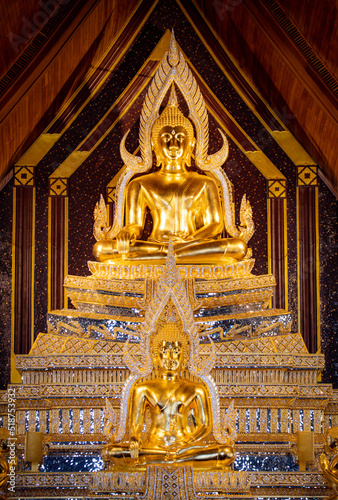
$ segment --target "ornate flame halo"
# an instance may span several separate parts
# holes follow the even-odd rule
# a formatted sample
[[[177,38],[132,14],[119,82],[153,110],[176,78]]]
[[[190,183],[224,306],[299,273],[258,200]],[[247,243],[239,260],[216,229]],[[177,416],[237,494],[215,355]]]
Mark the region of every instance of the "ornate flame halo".
[[[126,187],[131,177],[138,173],[148,172],[152,164],[152,155],[151,136],[153,125],[159,117],[159,109],[170,87],[174,83],[180,91],[188,106],[189,112],[189,119],[193,122],[196,132],[195,164],[203,171],[208,171],[215,177],[222,187],[224,223],[227,233],[233,238],[240,238],[248,243],[254,232],[251,207],[244,195],[240,211],[241,219],[241,225],[238,229],[235,224],[232,206],[232,193],[231,184],[222,167],[228,156],[229,146],[225,134],[218,128],[224,142],[221,148],[217,153],[208,156],[209,134],[208,114],[203,96],[195,79],[181,51],[179,51],[172,31],[169,50],[165,54],[147,92],[141,113],[139,139],[141,156],[137,156],[128,152],[125,144],[129,130],[121,140],[120,153],[126,167],[117,184],[116,189],[115,219],[112,227],[99,232],[103,239],[114,239],[123,226],[123,213]]]

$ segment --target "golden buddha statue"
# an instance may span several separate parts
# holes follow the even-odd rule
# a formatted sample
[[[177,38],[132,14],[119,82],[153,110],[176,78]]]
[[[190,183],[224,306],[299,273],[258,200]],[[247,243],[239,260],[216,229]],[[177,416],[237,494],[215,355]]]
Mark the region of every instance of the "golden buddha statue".
[[[159,171],[138,177],[129,183],[126,197],[125,226],[117,235],[115,240],[97,242],[92,250],[98,261],[106,261],[122,256],[127,260],[157,260],[166,258],[169,239],[172,238],[177,262],[194,263],[215,262],[221,260],[242,260],[247,253],[247,244],[239,238],[220,238],[223,227],[223,220],[220,200],[216,183],[212,178],[186,169],[186,165],[190,165],[190,160],[195,141],[192,124],[181,112],[176,105],[166,107],[159,119],[155,122],[152,132],[152,145],[156,155]],[[149,209],[153,222],[153,229],[147,241],[141,241],[147,207]]]
[[[327,430],[326,435],[326,449],[327,453],[322,453],[320,456],[320,463],[322,471],[324,476],[335,493],[327,499],[330,500],[337,500],[338,496],[338,452],[337,454],[338,446],[338,427],[332,427]],[[329,454],[332,453],[336,453],[330,463]]]
[[[230,181],[221,167],[228,154],[228,143],[222,131],[223,146],[220,151],[212,155],[207,155],[208,143],[208,117],[203,97],[193,76],[181,52],[179,56],[173,33],[170,51],[165,56],[149,88],[142,111],[140,126],[140,147],[142,159],[127,152],[125,145],[126,134],[121,142],[120,153],[127,167],[120,179],[116,189],[117,195],[115,218],[113,228],[106,227],[106,214],[103,199],[95,209],[94,237],[98,240],[93,249],[94,256],[98,261],[116,264],[131,261],[153,261],[166,260],[169,238],[173,241],[176,261],[183,264],[232,263],[251,256],[247,244],[254,231],[250,203],[243,197],[240,213],[241,225],[235,228]],[[193,124],[179,109],[175,88],[176,83],[186,101],[196,130],[197,142],[195,138]],[[148,209],[152,218],[153,228],[146,242],[142,240],[147,210]],[[158,171],[132,178],[136,174],[146,172],[152,166],[152,151],[155,152]],[[159,108],[170,87],[171,91],[167,105],[159,117]],[[195,163],[200,172],[188,170],[194,149]],[[222,238],[223,226],[231,238]],[[219,185],[223,193],[221,201],[219,194]]]
[[[104,460],[109,461],[116,467],[138,467],[153,464],[175,464],[191,465],[202,468],[226,468],[234,459],[235,455],[232,445],[218,444],[212,436],[213,421],[210,403],[210,395],[206,386],[202,383],[189,380],[182,375],[189,351],[189,340],[174,323],[168,323],[152,336],[151,347],[153,360],[157,373],[152,379],[136,382],[130,392],[128,414],[129,442],[111,443],[106,446],[103,453]],[[151,416],[148,431],[144,431],[148,412]]]

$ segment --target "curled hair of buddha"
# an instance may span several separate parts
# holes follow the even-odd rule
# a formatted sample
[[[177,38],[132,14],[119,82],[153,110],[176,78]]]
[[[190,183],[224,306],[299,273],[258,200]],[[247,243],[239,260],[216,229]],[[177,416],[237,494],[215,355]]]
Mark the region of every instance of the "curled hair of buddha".
[[[180,343],[183,353],[183,363],[188,360],[189,350],[189,340],[188,336],[184,333],[181,327],[179,327],[177,323],[169,321],[162,326],[151,336],[150,345],[151,351],[154,358],[158,357],[160,347],[163,345],[163,342],[174,342],[176,341]]]

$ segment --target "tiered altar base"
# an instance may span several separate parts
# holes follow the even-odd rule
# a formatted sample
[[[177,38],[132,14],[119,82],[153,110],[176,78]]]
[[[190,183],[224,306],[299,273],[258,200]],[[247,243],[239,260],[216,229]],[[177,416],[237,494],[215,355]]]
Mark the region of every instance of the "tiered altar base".
[[[258,499],[274,500],[297,499],[301,500],[327,498],[329,494],[329,490],[321,473],[317,472],[259,472],[255,471],[243,472],[229,472],[207,473],[194,471],[189,467],[180,467],[174,471],[170,468],[150,466],[148,472],[140,472],[126,473],[118,472],[36,473],[23,473],[18,476],[18,490],[19,498],[67,498],[88,499],[98,498],[102,499],[133,500],[137,499],[152,500],[168,500],[172,499],[187,500],[196,500],[200,498],[215,500],[239,499],[241,500]]]
[[[17,356],[16,365],[22,376],[22,385],[15,385],[17,436],[16,449],[19,457],[16,494],[17,498],[106,498],[129,499],[140,498],[151,499],[242,498],[326,498],[330,492],[320,471],[318,456],[323,450],[324,434],[327,428],[338,425],[338,398],[330,385],[317,382],[324,365],[324,356],[309,354],[300,335],[292,329],[291,315],[287,311],[268,308],[275,283],[273,275],[255,276],[250,273],[252,266],[249,261],[225,272],[223,266],[186,266],[182,273],[196,322],[201,326],[201,358],[210,356],[210,336],[216,345],[216,359],[212,374],[219,392],[222,413],[234,402],[237,418],[236,460],[230,471],[194,471],[189,467],[148,466],[147,471],[124,472],[104,469],[100,451],[108,439],[104,433],[106,398],[118,414],[124,385],[129,373],[122,354],[129,333],[129,348],[134,357],[142,359],[137,331],[156,287],[154,279],[163,269],[148,266],[149,277],[141,269],[138,278],[135,270],[127,272],[96,263],[89,263],[93,275],[85,278],[68,276],[65,285],[75,309],[50,312],[48,316],[48,332],[39,334],[29,355]],[[44,458],[39,472],[30,472],[23,461],[25,434],[29,431],[41,431],[44,436]],[[307,472],[299,472],[296,435],[300,431],[312,431],[314,436],[315,462],[309,463]],[[5,414],[6,398],[4,393],[1,408]],[[8,425],[4,414],[3,425]]]

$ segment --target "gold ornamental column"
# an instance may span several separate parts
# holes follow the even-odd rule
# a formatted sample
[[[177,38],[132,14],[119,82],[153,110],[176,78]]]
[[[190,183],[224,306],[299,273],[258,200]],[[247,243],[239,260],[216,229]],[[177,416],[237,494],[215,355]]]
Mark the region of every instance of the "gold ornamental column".
[[[31,166],[15,165],[14,170],[13,209],[13,241],[12,264],[12,349],[15,354],[27,354],[29,351],[34,339],[34,265],[35,231],[35,167]]]
[[[269,258],[268,262],[269,272],[275,276],[277,285],[272,301],[272,307],[279,309],[288,309],[288,297],[287,258],[287,223],[286,212],[287,208],[286,183],[286,179],[268,179],[268,198],[267,202],[268,212],[268,252]]]
[[[310,353],[316,353],[320,348],[320,321],[319,298],[319,232],[318,205],[317,166],[312,165],[310,166],[298,166],[297,205],[297,243],[298,265],[298,312],[299,330],[303,337],[306,345]]]
[[[67,307],[67,299],[63,285],[64,279],[68,271],[68,178],[57,177],[57,178],[49,177],[48,223],[48,311]]]

